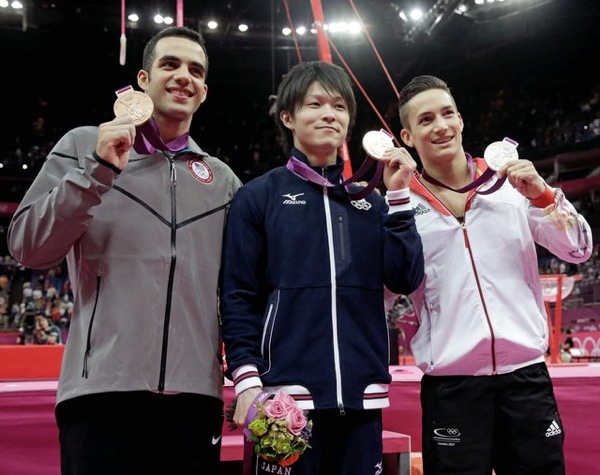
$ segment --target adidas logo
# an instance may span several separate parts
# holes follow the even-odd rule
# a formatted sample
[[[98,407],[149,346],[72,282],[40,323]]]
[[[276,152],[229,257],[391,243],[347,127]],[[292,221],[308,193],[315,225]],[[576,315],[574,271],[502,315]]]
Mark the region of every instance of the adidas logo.
[[[431,211],[430,209],[423,205],[424,204],[419,203],[413,210],[414,210],[416,215],[419,215],[427,213]]]
[[[548,428],[545,434],[546,437],[550,437],[561,434],[563,432],[562,431],[559,425],[553,419],[553,421]]]

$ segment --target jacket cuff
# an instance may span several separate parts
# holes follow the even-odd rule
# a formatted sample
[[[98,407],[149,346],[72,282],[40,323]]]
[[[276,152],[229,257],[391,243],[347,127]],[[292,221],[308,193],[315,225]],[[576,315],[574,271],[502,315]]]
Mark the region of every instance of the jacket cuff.
[[[92,155],[96,161],[104,166],[109,168],[115,172],[115,173],[120,174],[122,170],[110,163],[103,159],[94,151]]]
[[[410,193],[409,188],[406,188],[398,190],[392,190],[387,192],[385,198],[389,206],[389,214],[396,212],[401,211],[408,211],[412,209],[410,205]]]
[[[237,396],[244,391],[252,387],[263,387],[257,368],[253,365],[243,365],[236,369],[232,373],[236,396]]]
[[[556,193],[554,189],[550,187],[546,183],[546,188],[543,194],[539,197],[533,200],[530,200],[531,204],[539,208],[545,208],[550,205],[553,204],[556,196]]]

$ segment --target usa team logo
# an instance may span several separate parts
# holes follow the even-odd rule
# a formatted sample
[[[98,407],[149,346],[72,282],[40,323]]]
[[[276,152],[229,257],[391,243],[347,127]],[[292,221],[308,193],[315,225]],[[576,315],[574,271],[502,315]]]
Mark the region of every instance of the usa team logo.
[[[214,178],[214,174],[212,170],[207,163],[202,160],[196,159],[189,159],[188,162],[188,168],[193,176],[200,182],[205,184],[209,184],[213,182]]]

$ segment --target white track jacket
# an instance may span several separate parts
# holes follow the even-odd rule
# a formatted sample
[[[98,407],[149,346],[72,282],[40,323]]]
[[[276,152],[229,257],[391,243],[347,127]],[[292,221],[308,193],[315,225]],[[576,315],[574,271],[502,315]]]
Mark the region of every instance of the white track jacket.
[[[410,345],[416,362],[424,373],[431,375],[486,375],[507,373],[543,360],[548,346],[548,323],[542,292],[535,243],[546,248],[558,258],[571,263],[581,263],[591,256],[593,244],[590,226],[559,189],[555,190],[554,202],[544,208],[537,207],[519,193],[506,181],[499,190],[486,196],[470,191],[463,222],[456,218],[417,180],[411,180],[411,205],[416,213],[417,228],[422,238],[425,260],[425,277],[418,289],[410,295],[419,319],[419,327]],[[479,172],[487,168],[482,159],[475,159]]]

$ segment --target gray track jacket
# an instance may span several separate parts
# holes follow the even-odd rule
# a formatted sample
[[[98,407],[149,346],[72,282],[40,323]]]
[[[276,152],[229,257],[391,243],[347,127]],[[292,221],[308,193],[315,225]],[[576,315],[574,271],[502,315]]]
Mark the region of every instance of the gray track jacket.
[[[217,308],[217,291],[223,232],[228,204],[241,183],[227,165],[203,152],[190,138],[188,151],[166,156],[161,151],[151,155],[138,155],[132,148],[128,166],[119,174],[101,163],[93,156],[97,137],[97,127],[80,127],[69,132],[56,144],[14,216],[8,230],[9,249],[14,258],[26,267],[45,269],[57,264],[66,256],[75,299],[74,310],[60,376],[57,402],[85,394],[113,391],[147,390],[188,392],[222,398],[221,349]]]

